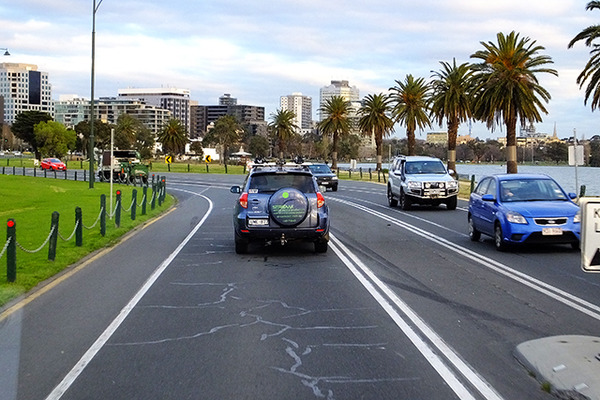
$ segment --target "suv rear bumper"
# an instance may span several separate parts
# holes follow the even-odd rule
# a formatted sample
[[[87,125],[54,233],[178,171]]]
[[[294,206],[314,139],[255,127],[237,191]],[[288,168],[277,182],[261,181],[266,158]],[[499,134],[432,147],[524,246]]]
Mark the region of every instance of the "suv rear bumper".
[[[239,238],[250,240],[259,239],[280,239],[284,235],[286,239],[298,239],[317,240],[325,238],[328,240],[329,224],[327,218],[319,218],[319,225],[311,227],[284,227],[280,226],[264,227],[249,227],[246,222],[246,218],[235,218],[234,229]]]

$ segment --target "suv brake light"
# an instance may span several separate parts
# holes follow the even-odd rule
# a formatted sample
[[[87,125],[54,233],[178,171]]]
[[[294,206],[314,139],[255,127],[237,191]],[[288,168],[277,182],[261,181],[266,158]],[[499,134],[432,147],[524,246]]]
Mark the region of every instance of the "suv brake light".
[[[324,196],[319,192],[317,192],[317,207],[320,208],[324,206],[325,202]]]
[[[240,196],[239,201],[240,206],[246,209],[247,207],[248,209],[248,193],[245,192]]]

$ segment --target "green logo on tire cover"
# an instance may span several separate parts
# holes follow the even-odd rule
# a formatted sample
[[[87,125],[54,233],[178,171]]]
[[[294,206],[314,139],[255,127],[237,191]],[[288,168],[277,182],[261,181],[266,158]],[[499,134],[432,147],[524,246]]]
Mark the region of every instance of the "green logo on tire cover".
[[[278,222],[285,224],[295,224],[299,222],[304,218],[306,211],[305,205],[301,204],[298,204],[290,194],[290,193],[286,191],[280,194],[283,199],[285,199],[282,204],[274,204],[270,207],[274,217],[278,220]]]

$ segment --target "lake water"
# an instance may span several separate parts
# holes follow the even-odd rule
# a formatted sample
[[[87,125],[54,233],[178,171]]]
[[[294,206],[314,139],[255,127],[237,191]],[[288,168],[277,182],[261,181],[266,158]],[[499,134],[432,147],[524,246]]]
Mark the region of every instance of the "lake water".
[[[586,196],[600,196],[600,168],[594,167],[577,167],[577,179],[574,166],[546,166],[518,165],[518,173],[532,173],[545,174],[550,176],[554,179],[568,192],[574,192],[579,194],[579,189],[582,185],[586,185]],[[474,175],[477,183],[484,176],[492,174],[506,173],[506,165],[472,164],[457,164],[456,170],[462,178],[467,174],[469,178]],[[377,164],[372,163],[365,163],[363,164],[358,164],[357,168],[362,167],[364,171],[370,168],[374,170]],[[338,166],[343,169],[348,169],[350,165],[345,163],[339,163]],[[388,164],[384,163],[382,168],[388,168]]]

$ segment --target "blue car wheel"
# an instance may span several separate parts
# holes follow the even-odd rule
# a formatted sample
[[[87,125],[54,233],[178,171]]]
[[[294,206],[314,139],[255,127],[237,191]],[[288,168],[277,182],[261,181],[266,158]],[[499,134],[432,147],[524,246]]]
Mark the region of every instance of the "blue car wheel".
[[[495,246],[498,251],[504,251],[506,250],[508,245],[504,239],[501,225],[498,222],[495,226],[494,233],[494,238]]]

